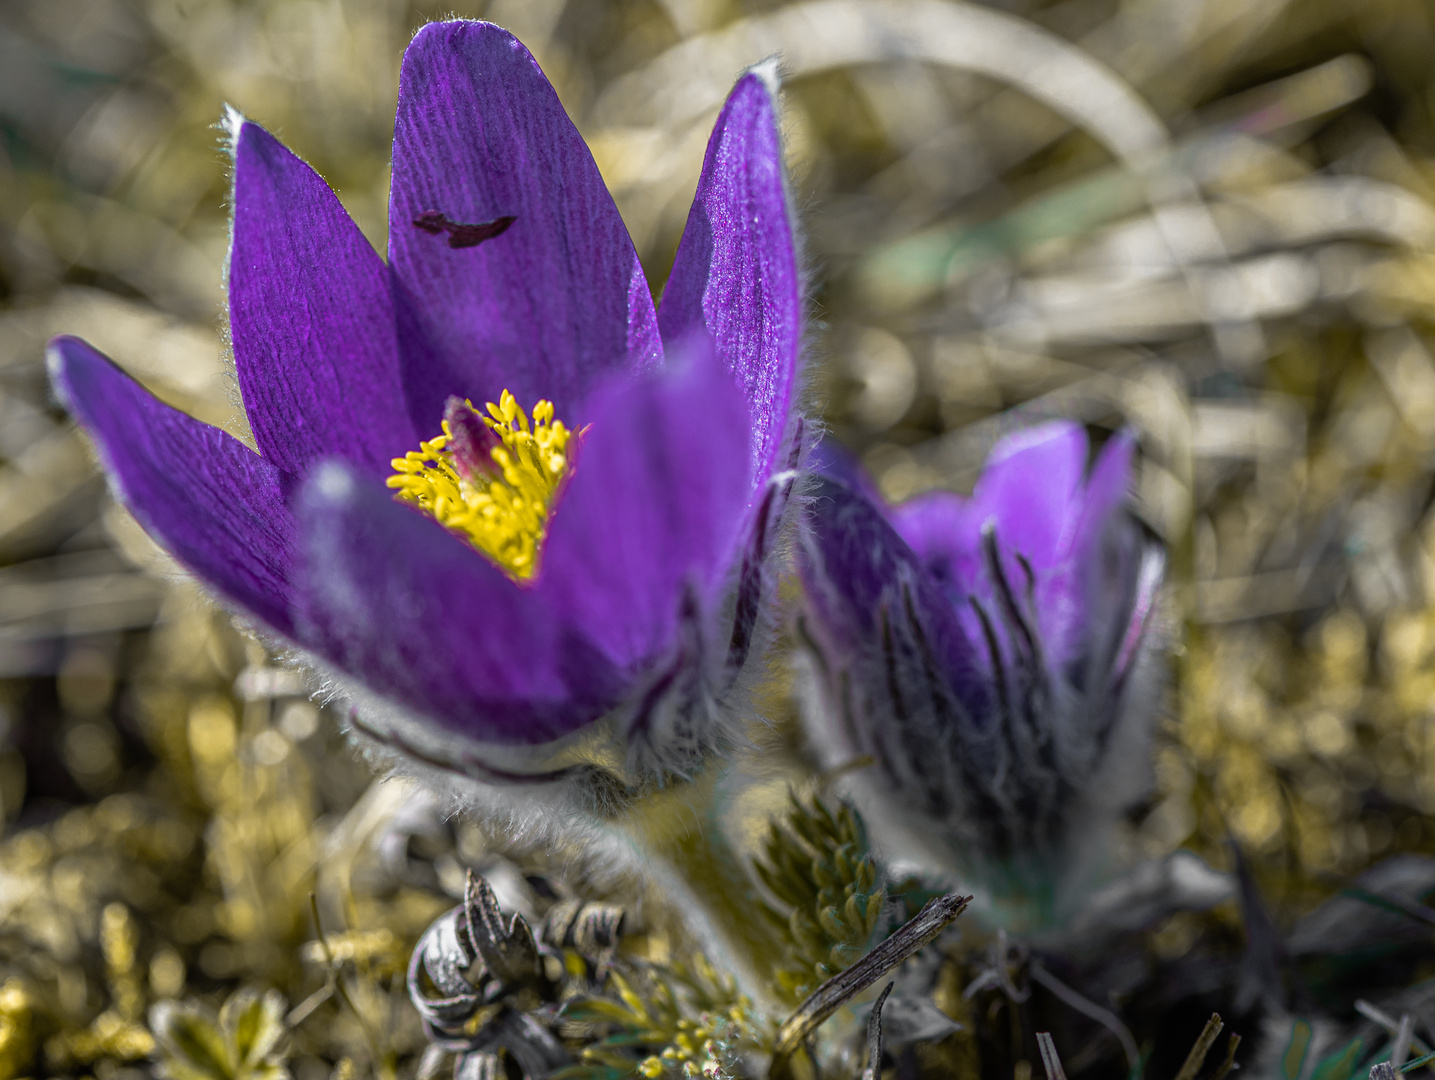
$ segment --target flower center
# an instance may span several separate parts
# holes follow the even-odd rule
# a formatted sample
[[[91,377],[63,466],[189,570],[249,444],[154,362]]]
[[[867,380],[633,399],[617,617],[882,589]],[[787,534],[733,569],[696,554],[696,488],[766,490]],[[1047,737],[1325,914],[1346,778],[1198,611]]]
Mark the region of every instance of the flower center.
[[[547,399],[536,402],[529,419],[510,392],[504,389],[498,404],[486,403],[487,416],[467,401],[449,397],[442,424],[443,433],[391,462],[396,474],[386,480],[398,500],[422,509],[444,527],[469,542],[517,582],[532,578],[538,567],[538,559],[557,492],[569,470],[567,448],[574,434],[564,423],[553,419],[554,407]]]

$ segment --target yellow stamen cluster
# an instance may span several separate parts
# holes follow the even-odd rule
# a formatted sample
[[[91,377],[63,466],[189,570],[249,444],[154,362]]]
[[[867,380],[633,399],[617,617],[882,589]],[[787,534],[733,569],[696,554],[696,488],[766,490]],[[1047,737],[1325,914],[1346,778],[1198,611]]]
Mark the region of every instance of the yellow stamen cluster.
[[[474,469],[457,460],[451,446],[456,436],[445,418],[442,435],[421,443],[419,448],[391,461],[396,473],[386,481],[399,500],[424,510],[443,526],[462,537],[518,582],[534,576],[554,499],[568,469],[567,449],[573,433],[562,421],[553,420],[554,406],[546,399],[535,403],[531,421],[509,391],[504,390],[497,405],[488,402],[486,417],[468,401],[464,403],[499,441],[490,451],[491,462]]]

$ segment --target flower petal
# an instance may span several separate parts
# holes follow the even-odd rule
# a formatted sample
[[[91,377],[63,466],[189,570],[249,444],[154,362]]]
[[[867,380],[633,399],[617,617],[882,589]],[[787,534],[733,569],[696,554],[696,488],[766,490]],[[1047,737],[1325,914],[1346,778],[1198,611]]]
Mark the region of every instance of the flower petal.
[[[750,71],[738,81],[720,114],[711,137],[692,209],[660,304],[658,319],[665,342],[675,341],[699,326],[706,328],[746,396],[751,417],[753,470],[758,478],[772,470],[784,436],[795,383],[801,331],[801,294],[793,227],[784,180],[776,104],[766,72]]]
[[[1079,514],[1078,500],[1087,463],[1088,443],[1084,428],[1070,421],[1053,421],[1016,433],[1001,440],[992,452],[972,495],[986,522],[995,522],[1002,551],[1020,552],[1038,572],[1060,561],[1068,554]]]
[[[811,448],[806,464],[806,470],[838,481],[847,487],[862,495],[879,507],[885,504],[876,481],[858,457],[833,436],[825,435]]]
[[[1098,658],[1111,665],[1111,675],[1119,684],[1139,648],[1155,605],[1164,570],[1164,550],[1145,534],[1141,526],[1123,511],[1129,495],[1136,442],[1134,433],[1128,429],[1117,432],[1103,447],[1086,482],[1082,512],[1074,545],[1075,555],[1083,569],[1073,583],[1073,592],[1079,589],[1080,617],[1068,631],[1072,637],[1083,634],[1097,643]]]
[[[293,633],[289,609],[291,550],[294,522],[281,494],[285,478],[279,469],[229,435],[165,405],[88,344],[73,337],[59,337],[49,347],[50,378],[60,399],[91,435],[119,498],[153,537],[217,592],[288,636]]]
[[[922,561],[929,573],[942,587],[953,603],[964,603],[966,596],[975,591],[986,593],[978,584],[986,572],[981,551],[981,532],[986,519],[983,509],[972,501],[945,491],[931,491],[915,497],[890,510],[891,521],[897,531]]]
[[[261,127],[241,120],[235,136],[234,221],[229,273],[231,332],[241,392],[259,450],[276,466],[298,475],[323,456],[340,456],[379,476],[388,471],[388,461],[412,448],[418,440],[403,403],[392,302],[385,266],[323,179]]]
[[[509,388],[526,408],[541,397],[552,400],[565,421],[582,423],[581,405],[597,380],[613,370],[631,373],[656,364],[662,355],[651,298],[633,244],[586,146],[532,56],[510,33],[485,22],[451,21],[423,26],[404,55],[395,130],[390,218],[390,260],[401,289],[402,331],[411,413],[419,430],[436,429],[449,394],[483,402]],[[501,233],[472,227],[513,218]]]
[[[621,665],[650,662],[668,646],[676,630],[683,594],[690,589],[706,602],[723,586],[744,529],[752,494],[745,455],[749,430],[742,396],[702,335],[676,345],[673,364],[660,375],[617,386],[595,401],[592,426],[581,450],[573,476],[556,509],[542,567],[540,589],[562,595],[563,609]]]
[[[559,738],[610,709],[625,685],[612,665],[576,633],[554,597],[537,588],[521,588],[466,544],[417,512],[396,502],[385,489],[335,461],[315,471],[298,500],[304,540],[299,634],[306,644],[386,697],[420,711],[437,724],[479,740],[509,744],[533,744]]]
[[[1124,592],[1126,571],[1107,564],[1128,558],[1111,549],[1113,518],[1127,500],[1134,438],[1124,431],[1108,441],[1067,510],[1066,533],[1057,562],[1038,575],[1037,594],[1039,621],[1052,662],[1061,666],[1075,659],[1090,641],[1102,636],[1096,624]],[[1093,585],[1098,576],[1102,584]]]
[[[615,706],[648,664],[673,647],[685,592],[691,585],[701,598],[709,598],[731,559],[750,493],[741,448],[746,444],[746,417],[739,394],[718,363],[691,362],[600,396],[575,471],[556,508],[538,576],[530,586],[518,586],[463,542],[339,464],[324,467],[305,487],[300,503],[305,557],[302,636],[307,643],[384,695],[415,705],[435,721],[480,740],[510,744],[545,742],[569,733]]]
[[[1074,544],[1079,555],[1091,544],[1098,542],[1100,534],[1111,514],[1126,503],[1130,490],[1132,466],[1136,444],[1134,433],[1126,429],[1116,433],[1103,447],[1094,464],[1085,485],[1084,502]]]
[[[1088,442],[1082,426],[1060,420],[1028,429],[1002,439],[993,450],[970,500],[945,492],[929,492],[892,510],[892,522],[957,609],[959,620],[974,640],[980,629],[979,615],[967,605],[970,598],[994,611],[999,592],[991,567],[982,550],[982,533],[988,527],[994,528],[1008,587],[1018,595],[1025,592],[1026,573],[1018,554],[1034,572],[1035,619],[1052,665],[1065,665],[1082,642],[1082,609],[1076,559],[1087,552],[1082,532],[1087,492],[1083,485]],[[999,622],[996,637],[1006,645],[1006,633]]]
[[[884,517],[878,505],[837,481],[819,476],[807,489],[808,505],[798,556],[808,599],[819,618],[819,623],[836,648],[851,655],[858,664],[875,664],[880,679],[887,679],[881,669],[896,627],[906,628],[911,647],[923,652],[928,673],[978,724],[994,712],[990,679],[959,622],[950,601],[940,593],[918,557]],[[887,687],[892,695],[908,692],[900,687]]]

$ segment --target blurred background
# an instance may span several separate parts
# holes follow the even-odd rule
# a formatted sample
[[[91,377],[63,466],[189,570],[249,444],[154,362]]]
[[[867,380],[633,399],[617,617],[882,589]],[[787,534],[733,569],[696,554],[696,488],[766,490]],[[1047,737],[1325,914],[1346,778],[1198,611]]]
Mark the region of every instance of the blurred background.
[[[657,292],[675,251],[715,110],[742,66],[779,53],[786,76],[785,133],[811,283],[811,400],[894,501],[931,487],[969,488],[987,450],[1004,431],[1049,416],[1076,416],[1098,435],[1129,423],[1141,436],[1139,510],[1173,552],[1169,604],[1174,673],[1159,746],[1159,788],[1137,824],[1142,853],[1191,847],[1222,867],[1235,837],[1282,926],[1380,857],[1435,850],[1435,45],[1435,12],[1422,0],[1022,0],[970,5],[940,0],[520,0],[430,5],[394,0],[5,0],[0,6],[0,1052],[0,1078],[41,1061],[55,1074],[119,1076],[150,1052],[143,1012],[156,999],[255,981],[284,989],[292,1007],[329,1008],[307,895],[316,889],[333,945],[364,972],[366,1024],[346,1010],[303,1038],[290,1067],[304,1080],[381,1058],[390,1074],[421,1042],[394,978],[417,932],[450,903],[464,866],[502,868],[491,838],[371,779],[297,680],[209,605],[110,499],[86,444],[47,393],[42,346],[53,333],[82,334],[174,405],[246,436],[224,343],[227,164],[215,126],[227,101],[270,129],[326,177],[377,248],[385,248],[389,148],[400,54],[416,26],[453,12],[506,24],[534,51],[595,153]],[[1151,946],[1177,956],[1200,930],[1176,920]]]

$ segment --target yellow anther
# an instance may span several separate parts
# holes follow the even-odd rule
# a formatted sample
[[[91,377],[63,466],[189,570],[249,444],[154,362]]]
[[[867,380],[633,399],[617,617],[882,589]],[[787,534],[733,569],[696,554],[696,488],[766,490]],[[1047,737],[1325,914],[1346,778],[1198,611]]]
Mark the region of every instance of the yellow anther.
[[[537,572],[540,553],[555,498],[568,470],[568,447],[574,433],[560,421],[555,421],[553,403],[542,399],[532,409],[532,423],[511,393],[504,389],[498,404],[486,403],[486,417],[469,402],[451,404],[472,414],[470,419],[490,431],[496,442],[488,452],[489,461],[462,459],[449,419],[443,421],[443,434],[420,443],[420,448],[390,462],[395,473],[386,480],[398,499],[425,511],[443,526],[468,541],[516,581],[528,580]]]

